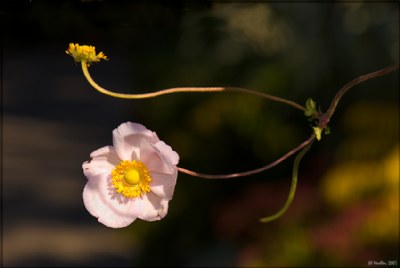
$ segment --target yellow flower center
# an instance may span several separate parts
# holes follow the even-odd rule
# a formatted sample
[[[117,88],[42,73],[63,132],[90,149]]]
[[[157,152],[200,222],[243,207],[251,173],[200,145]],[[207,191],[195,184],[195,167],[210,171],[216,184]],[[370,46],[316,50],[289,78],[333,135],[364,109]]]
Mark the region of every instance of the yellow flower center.
[[[128,198],[136,198],[140,196],[145,193],[150,192],[150,188],[149,183],[151,179],[149,172],[146,167],[142,162],[133,160],[133,161],[122,160],[112,171],[112,183],[117,192],[122,194]]]
[[[127,183],[131,185],[135,185],[139,183],[140,179],[140,177],[139,172],[135,169],[130,169],[126,171],[124,175],[124,178]]]
[[[85,61],[90,67],[90,64],[94,62],[98,62],[102,59],[104,60],[108,60],[107,56],[105,56],[103,52],[96,54],[96,51],[94,46],[82,45],[70,43],[66,53],[72,56],[76,62],[80,62]]]

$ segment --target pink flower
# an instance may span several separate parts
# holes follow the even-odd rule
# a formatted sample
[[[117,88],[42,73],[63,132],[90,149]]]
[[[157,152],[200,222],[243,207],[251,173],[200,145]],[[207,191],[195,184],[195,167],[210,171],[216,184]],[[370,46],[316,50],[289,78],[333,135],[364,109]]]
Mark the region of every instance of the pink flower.
[[[161,220],[168,213],[168,203],[172,198],[177,178],[177,167],[179,156],[170,146],[159,140],[158,135],[140,124],[129,122],[122,124],[113,131],[113,146],[105,146],[91,153],[91,160],[83,163],[83,171],[88,180],[83,192],[83,199],[86,209],[103,224],[109,227],[118,228],[127,226],[138,218],[148,221]]]

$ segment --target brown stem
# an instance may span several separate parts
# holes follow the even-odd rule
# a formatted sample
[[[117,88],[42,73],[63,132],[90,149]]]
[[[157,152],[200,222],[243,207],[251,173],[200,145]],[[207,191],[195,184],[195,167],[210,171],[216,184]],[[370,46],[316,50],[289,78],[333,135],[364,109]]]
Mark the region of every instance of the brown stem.
[[[337,93],[333,99],[326,113],[320,116],[320,126],[321,128],[325,128],[332,116],[340,100],[346,92],[356,85],[372,78],[378,77],[389,73],[399,68],[399,63],[397,63],[393,65],[377,71],[364,75],[358,77],[349,82],[342,87]]]
[[[313,133],[309,138],[287,153],[276,160],[263,167],[248,171],[237,173],[217,175],[213,175],[200,173],[179,167],[178,166],[178,171],[192,176],[204,178],[209,179],[227,179],[240,177],[252,175],[265,171],[277,165],[291,156],[309,144],[315,139],[315,135]]]

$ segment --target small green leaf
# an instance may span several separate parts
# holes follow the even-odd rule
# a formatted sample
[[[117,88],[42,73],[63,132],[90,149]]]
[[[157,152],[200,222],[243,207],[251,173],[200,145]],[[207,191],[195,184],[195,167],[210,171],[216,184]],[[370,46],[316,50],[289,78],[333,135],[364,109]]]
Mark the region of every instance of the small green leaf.
[[[330,129],[327,125],[327,127],[325,127],[324,132],[326,135],[330,134]]]
[[[308,117],[312,116],[317,113],[316,108],[316,102],[314,101],[310,98],[309,97],[306,101],[306,105],[305,109],[306,108],[304,113],[306,117]]]

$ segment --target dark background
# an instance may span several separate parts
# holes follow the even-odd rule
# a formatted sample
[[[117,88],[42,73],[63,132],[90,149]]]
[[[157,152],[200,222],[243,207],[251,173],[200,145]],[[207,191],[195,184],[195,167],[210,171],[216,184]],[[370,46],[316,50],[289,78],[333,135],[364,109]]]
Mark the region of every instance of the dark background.
[[[125,229],[110,229],[101,224],[84,209],[81,194],[86,181],[81,166],[91,152],[112,142],[111,131],[123,122],[132,121],[144,124],[181,155],[179,166],[200,172],[215,174],[231,173],[258,168],[276,159],[307,138],[312,131],[302,112],[285,105],[241,93],[181,93],[143,100],[125,100],[108,97],[92,89],[83,76],[79,66],[65,52],[70,42],[93,45],[111,59],[89,67],[93,78],[105,88],[119,92],[147,92],[179,86],[237,86],[277,95],[303,104],[311,96],[324,112],[334,95],[344,84],[358,76],[392,65],[399,60],[399,3],[353,3],[201,2],[167,1],[162,2],[110,1],[4,1],[1,12],[2,24],[2,264],[7,267],[36,266],[299,266],[368,266],[369,262],[399,261],[399,71],[360,84],[343,97],[330,124],[332,133],[315,143],[301,163],[298,189],[293,204],[283,217],[269,224],[260,224],[257,219],[274,213],[284,204],[290,185],[293,157],[273,169],[254,176],[231,180],[211,181],[180,174],[168,215],[159,222],[136,221]]]

